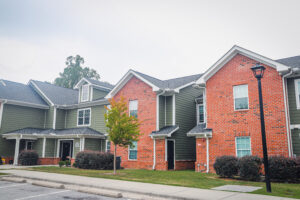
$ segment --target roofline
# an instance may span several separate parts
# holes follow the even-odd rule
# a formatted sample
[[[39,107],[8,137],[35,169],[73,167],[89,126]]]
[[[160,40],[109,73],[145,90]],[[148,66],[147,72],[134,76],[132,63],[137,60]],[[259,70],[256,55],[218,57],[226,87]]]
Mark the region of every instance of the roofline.
[[[88,106],[103,105],[109,104],[108,100],[106,99],[103,99],[99,100],[93,101],[81,103],[68,105],[58,105],[57,108],[62,109],[68,109],[83,108]]]
[[[28,82],[33,84],[31,85],[33,85],[35,89],[37,89],[44,98],[49,102],[51,106],[54,106],[54,104],[47,96],[36,84],[34,81],[35,80],[31,80]]]
[[[112,90],[104,97],[108,99],[113,97],[128,81],[134,76],[147,84],[152,87],[152,90],[155,91],[155,92],[160,90],[160,88],[148,81],[136,73],[132,70],[130,69],[118,82]]]
[[[193,137],[202,138],[212,137],[212,131],[206,131],[208,132],[194,133],[187,133],[188,138],[189,137]]]
[[[152,134],[151,132],[150,137],[156,138],[154,137],[163,137],[161,136],[167,137],[171,137],[171,135],[179,129],[179,126],[177,126],[174,130],[167,134]]]
[[[82,81],[85,81],[89,83],[89,85],[104,89],[111,91],[112,89],[107,87],[98,85],[91,82],[87,79],[86,78],[82,78],[73,88],[74,89],[79,89],[80,85]]]
[[[207,80],[211,77],[224,66],[227,62],[231,60],[235,55],[240,54],[268,65],[276,69],[279,73],[283,72],[288,71],[290,67],[282,64],[271,59],[251,51],[236,45],[235,45],[226,53],[215,63],[196,81],[196,84],[205,84]]]
[[[58,134],[60,135],[53,133],[45,134],[41,134],[35,133],[31,134],[15,133],[11,132],[11,133],[2,134],[2,137],[8,139],[15,139],[16,137],[21,138],[24,136],[35,138],[45,138],[43,137],[50,138],[79,138],[79,136],[85,136],[97,138],[106,138],[106,136],[105,135],[89,134]]]
[[[49,109],[49,106],[45,105],[38,104],[32,103],[21,101],[14,100],[4,99],[0,99],[0,102],[5,102],[7,104],[16,105],[29,107],[43,109]]]

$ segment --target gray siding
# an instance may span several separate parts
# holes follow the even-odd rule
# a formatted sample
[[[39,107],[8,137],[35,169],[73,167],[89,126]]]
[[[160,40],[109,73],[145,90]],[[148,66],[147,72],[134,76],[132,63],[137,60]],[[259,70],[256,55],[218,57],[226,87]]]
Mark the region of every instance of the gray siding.
[[[296,156],[300,156],[300,131],[299,129],[296,129],[292,130],[292,140],[293,150],[293,154],[296,154]]]
[[[45,155],[45,157],[56,157],[56,147],[55,149],[56,145],[56,139],[48,138],[46,140]],[[41,139],[42,141],[44,140],[42,139]]]
[[[39,157],[42,157],[43,144],[43,140],[44,139],[40,138],[36,140],[35,140],[33,144],[33,150],[34,150],[38,153]]]
[[[167,97],[163,96],[159,96],[159,128],[161,128],[165,126],[165,98]]]
[[[172,113],[173,108],[172,101],[173,97],[171,96],[166,96],[166,126],[174,125],[173,124],[172,118],[173,113],[172,115],[173,111]]]
[[[44,126],[44,110],[40,109],[31,108],[20,106],[5,104],[3,108],[3,112],[2,121],[0,132],[0,155],[5,156],[12,156],[14,155],[15,141],[13,140],[7,140],[3,138],[2,138],[1,134],[15,130],[24,128],[28,127],[39,128],[43,128]]]
[[[195,98],[200,95],[200,90],[195,89],[191,86],[185,88],[180,90],[180,93],[176,94],[175,100],[176,108],[176,124],[179,125],[179,130],[174,133],[172,137],[176,140],[175,145],[176,160],[195,160],[196,156],[196,149],[195,151],[196,146],[195,137],[186,137],[186,133],[193,128],[196,124],[196,115],[195,102]]]
[[[291,78],[287,80],[288,96],[289,109],[291,124],[300,124],[300,110],[297,109],[296,100],[295,87],[294,82],[295,78]]]
[[[53,121],[54,111],[54,107],[50,107],[50,109],[46,111],[44,112],[46,112],[45,117],[46,117],[45,122],[45,128],[53,128]]]
[[[99,98],[104,98],[108,93],[108,92],[93,88],[93,95],[92,100],[101,99]]]
[[[57,109],[56,112],[56,129],[64,129],[65,127],[65,112],[66,112],[65,110]]]
[[[102,151],[102,140],[98,139],[90,139],[86,138],[85,141],[85,150],[101,151]]]

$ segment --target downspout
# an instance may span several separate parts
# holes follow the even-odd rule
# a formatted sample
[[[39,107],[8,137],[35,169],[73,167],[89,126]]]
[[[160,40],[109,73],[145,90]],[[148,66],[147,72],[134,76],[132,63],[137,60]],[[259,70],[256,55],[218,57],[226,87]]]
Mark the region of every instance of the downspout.
[[[209,173],[209,137],[206,137],[206,144],[207,150],[206,148],[207,159],[206,157],[207,161],[207,165],[206,169],[207,167],[206,173]]]
[[[285,82],[286,79],[285,78],[293,73],[293,70],[290,71],[290,72],[282,76],[283,89],[284,97],[285,114],[286,122],[287,137],[288,143],[288,147],[289,157],[293,156],[292,155],[291,142],[290,137],[290,133],[289,118],[288,112],[287,99],[286,91],[287,89]]]
[[[153,152],[154,150],[153,159],[153,165],[152,169],[155,170],[156,162],[156,140],[153,136],[154,143],[153,144]]]
[[[3,100],[1,103],[0,108],[0,129],[2,124],[2,119],[4,108],[4,104],[8,103],[7,102],[7,100]]]

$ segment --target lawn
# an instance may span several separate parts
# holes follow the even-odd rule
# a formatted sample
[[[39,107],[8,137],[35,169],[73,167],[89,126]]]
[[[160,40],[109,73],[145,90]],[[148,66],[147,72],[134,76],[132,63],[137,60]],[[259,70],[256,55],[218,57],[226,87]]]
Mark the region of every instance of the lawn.
[[[190,187],[208,189],[219,186],[228,184],[235,185],[240,185],[259,186],[264,188],[251,193],[262,194],[278,196],[296,198],[300,198],[300,184],[274,183],[272,183],[272,194],[267,193],[265,187],[265,183],[261,182],[256,182],[242,181],[230,179],[224,179],[218,178],[218,176],[214,174],[197,173],[193,171],[162,171],[140,170],[127,169],[125,170],[118,170],[118,175],[112,175],[112,171],[106,170],[89,170],[61,167],[63,168],[56,167],[40,167],[30,168],[30,170],[54,173],[60,173],[64,174],[84,176],[93,177],[114,179],[132,181],[151,183],[171,185]]]

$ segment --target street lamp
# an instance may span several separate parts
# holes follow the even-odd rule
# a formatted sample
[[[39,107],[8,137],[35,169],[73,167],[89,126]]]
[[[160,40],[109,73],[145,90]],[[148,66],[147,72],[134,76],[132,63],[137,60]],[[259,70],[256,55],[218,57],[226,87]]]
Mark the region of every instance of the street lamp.
[[[271,185],[270,181],[269,174],[268,157],[266,140],[265,127],[264,117],[263,104],[262,92],[261,83],[261,79],[263,78],[265,67],[258,63],[256,65],[251,68],[251,71],[252,69],[254,75],[258,82],[259,101],[260,107],[260,111],[261,129],[262,140],[263,150],[264,166],[265,172],[265,176],[266,186],[267,192],[271,192]]]

